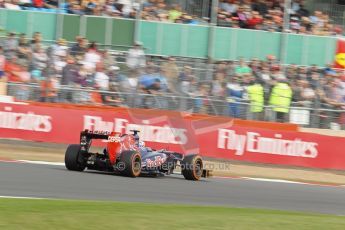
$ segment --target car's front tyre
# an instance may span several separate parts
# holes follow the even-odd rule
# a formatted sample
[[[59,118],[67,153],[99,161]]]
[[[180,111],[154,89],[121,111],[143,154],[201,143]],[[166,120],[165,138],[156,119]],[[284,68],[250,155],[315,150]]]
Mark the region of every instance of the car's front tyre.
[[[199,155],[195,154],[193,154],[185,156],[181,163],[181,167],[182,173],[185,179],[190,180],[200,180],[201,176],[202,178],[203,170],[203,163],[202,159]]]

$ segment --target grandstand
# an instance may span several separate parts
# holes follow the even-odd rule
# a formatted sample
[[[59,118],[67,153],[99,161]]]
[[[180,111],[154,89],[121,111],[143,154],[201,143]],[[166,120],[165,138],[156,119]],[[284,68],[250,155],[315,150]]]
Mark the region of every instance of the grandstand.
[[[345,104],[345,80],[342,69],[333,68],[338,37],[342,37],[343,30],[339,16],[334,10],[335,2],[323,8],[315,8],[322,2],[293,1],[289,4],[279,4],[280,1],[231,1],[193,1],[194,6],[184,1],[148,0],[141,4],[137,1],[71,1],[62,2],[52,1],[5,1],[0,8],[0,24],[2,28],[2,46],[0,60],[0,95],[12,96],[19,101],[37,101],[55,103],[69,103],[165,109],[251,119],[297,123],[305,127],[343,129],[345,124],[344,114]],[[286,84],[293,94],[280,95],[279,102],[288,98],[287,105],[278,105],[274,102],[278,84]],[[260,85],[263,93],[256,88],[251,89]]]

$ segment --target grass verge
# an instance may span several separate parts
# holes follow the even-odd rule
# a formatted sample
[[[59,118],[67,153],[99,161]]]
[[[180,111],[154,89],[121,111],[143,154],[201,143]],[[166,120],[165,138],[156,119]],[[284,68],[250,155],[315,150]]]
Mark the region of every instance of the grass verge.
[[[276,230],[295,229],[326,229],[330,230],[335,229],[343,230],[345,225],[345,217],[338,216],[281,211],[254,209],[218,207],[156,204],[109,202],[87,201],[49,200],[45,199],[41,200],[19,199],[0,199],[0,229],[30,230],[63,229],[145,229],[237,229],[272,229]]]

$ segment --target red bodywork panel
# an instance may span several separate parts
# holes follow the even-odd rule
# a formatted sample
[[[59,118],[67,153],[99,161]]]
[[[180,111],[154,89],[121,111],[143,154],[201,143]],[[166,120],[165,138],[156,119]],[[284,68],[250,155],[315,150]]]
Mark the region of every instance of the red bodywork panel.
[[[112,165],[114,165],[116,161],[117,155],[118,154],[124,151],[129,150],[138,151],[138,147],[137,147],[135,139],[133,135],[128,135],[126,134],[121,136],[121,134],[117,133],[111,133],[113,134],[109,135],[107,147],[108,152],[109,156],[109,159]]]

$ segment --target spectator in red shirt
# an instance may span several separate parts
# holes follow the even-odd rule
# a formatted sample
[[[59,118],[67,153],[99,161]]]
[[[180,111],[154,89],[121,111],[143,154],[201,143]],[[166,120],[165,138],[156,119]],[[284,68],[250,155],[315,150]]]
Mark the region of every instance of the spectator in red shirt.
[[[256,29],[258,25],[262,23],[263,20],[261,15],[256,11],[252,11],[251,17],[252,15],[252,17],[248,19],[247,23],[247,27],[251,29]]]
[[[0,95],[6,95],[7,93],[7,78],[4,71],[6,60],[5,56],[3,54],[3,50],[1,46],[0,47]]]
[[[21,82],[21,80],[19,76],[19,74],[21,71],[21,66],[16,63],[17,62],[17,58],[15,57],[14,56],[11,60],[6,62],[4,68],[4,69],[7,74],[9,83],[10,82]]]
[[[45,7],[44,6],[44,0],[32,0],[33,6],[39,8]]]

